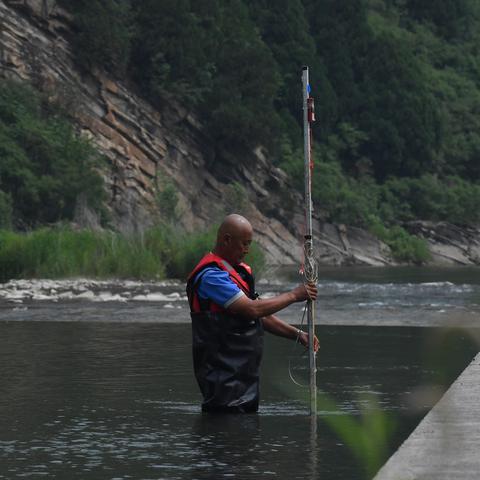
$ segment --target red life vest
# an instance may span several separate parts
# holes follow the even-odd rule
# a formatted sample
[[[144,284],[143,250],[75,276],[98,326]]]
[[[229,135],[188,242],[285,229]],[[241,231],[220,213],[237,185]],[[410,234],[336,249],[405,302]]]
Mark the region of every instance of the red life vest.
[[[187,286],[187,292],[190,304],[191,312],[199,312],[203,310],[202,306],[202,302],[198,295],[195,285],[197,282],[197,275],[201,274],[201,271],[205,269],[209,266],[215,266],[224,271],[228,272],[230,278],[247,296],[252,298],[253,293],[251,286],[247,280],[243,279],[239,272],[223,258],[211,252],[203,257],[188,277]],[[252,270],[250,266],[242,262],[236,267],[244,270],[247,273],[249,277],[252,277]],[[223,308],[213,302],[209,302],[209,310],[215,312],[224,312]]]

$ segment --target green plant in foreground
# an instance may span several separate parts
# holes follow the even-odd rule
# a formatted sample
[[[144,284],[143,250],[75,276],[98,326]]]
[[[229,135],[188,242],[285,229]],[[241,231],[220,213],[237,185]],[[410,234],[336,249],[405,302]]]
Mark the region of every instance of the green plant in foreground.
[[[359,397],[358,403],[361,411],[359,419],[351,415],[345,414],[337,415],[339,410],[333,399],[322,393],[318,396],[317,405],[320,411],[320,420],[328,425],[331,430],[344,442],[363,469],[368,479],[373,476],[388,458],[388,444],[396,428],[396,422],[392,417],[381,409],[374,395],[366,395]]]
[[[358,396],[357,403],[360,413],[356,415],[343,412],[338,406],[333,398],[324,392],[317,390],[317,421],[325,424],[350,451],[360,467],[364,471],[366,479],[370,480],[389,457],[389,443],[397,427],[397,420],[390,414],[382,410],[376,397],[372,393]],[[283,384],[279,387],[290,398],[298,397],[298,391],[294,391],[292,386]],[[299,398],[304,404],[309,405],[310,401],[310,395],[308,389]]]

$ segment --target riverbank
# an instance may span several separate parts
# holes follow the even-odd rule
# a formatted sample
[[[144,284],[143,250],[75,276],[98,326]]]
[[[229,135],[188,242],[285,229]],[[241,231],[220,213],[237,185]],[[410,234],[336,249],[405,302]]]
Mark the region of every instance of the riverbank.
[[[377,474],[374,480],[420,480],[425,479],[448,480],[454,478],[458,480],[477,480],[480,469],[480,459],[478,455],[478,442],[480,435],[480,406],[478,399],[480,392],[479,382],[480,378],[480,354],[478,354],[438,403],[427,415],[410,436]]]
[[[44,228],[25,233],[0,230],[0,283],[13,279],[44,278],[51,279],[72,278],[111,279],[164,280],[168,278],[185,279],[192,267],[204,253],[211,249],[215,241],[215,228],[190,234],[169,224],[162,224],[139,233],[125,234],[104,230],[97,231],[63,226]],[[392,257],[392,251],[387,245],[367,231],[343,225],[321,224],[315,223],[316,259],[322,269],[326,267],[398,266],[403,265]],[[429,252],[429,260],[425,262],[424,268],[480,265],[480,228],[470,227],[461,228],[448,223],[412,222],[404,227],[413,235],[425,242]],[[277,246],[274,256],[260,237],[259,245],[253,244],[248,261],[259,275],[265,268],[274,271],[280,266],[285,265],[291,268],[301,263],[300,242],[290,245],[289,256],[282,256],[281,252],[286,246]],[[293,263],[293,257],[298,257],[298,264]]]

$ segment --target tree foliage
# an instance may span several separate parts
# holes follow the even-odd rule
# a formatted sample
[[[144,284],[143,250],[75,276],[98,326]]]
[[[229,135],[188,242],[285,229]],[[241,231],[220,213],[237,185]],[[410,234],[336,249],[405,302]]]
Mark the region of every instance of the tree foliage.
[[[127,0],[87,1],[62,0],[74,13],[79,35],[75,40],[80,56],[88,54],[88,64],[127,72],[150,102],[160,104],[165,95],[173,95],[196,111],[205,123],[218,152],[213,166],[222,171],[227,163],[246,162],[250,151],[258,145],[267,147],[272,157],[296,179],[301,173],[302,119],[300,79],[301,65],[309,64],[317,118],[314,133],[319,160],[315,196],[326,219],[364,224],[371,209],[386,222],[414,217],[476,221],[468,205],[477,205],[480,176],[480,63],[477,56],[480,39],[480,4],[475,0],[241,0],[174,0],[131,2]],[[462,207],[446,208],[441,189]],[[376,208],[381,197],[386,205]]]
[[[406,5],[409,15],[413,18],[419,21],[431,23],[439,34],[449,39],[457,37],[465,32],[466,23],[466,19],[471,12],[471,0],[437,0],[434,2],[427,0],[407,0]]]
[[[70,124],[42,101],[42,97],[31,88],[22,84],[3,81],[0,84],[0,225],[4,227],[12,223],[18,227],[28,227],[73,218],[75,206],[79,196],[84,195],[89,205],[95,209],[100,209],[103,196],[102,181],[95,168],[99,163],[98,155],[90,144],[76,136]]]
[[[172,92],[200,111],[213,137],[220,147],[238,150],[254,147],[261,143],[268,144],[278,120],[272,101],[276,94],[279,78],[273,57],[267,45],[262,41],[245,5],[239,0],[187,0],[158,2],[150,0],[138,3],[135,7],[136,34],[133,40],[133,53],[129,67],[133,76],[153,101],[158,101],[165,92]]]
[[[130,2],[126,0],[60,0],[59,3],[73,12],[75,16],[75,23],[76,31],[72,38],[72,43],[76,53],[77,60],[87,68],[100,67],[117,75],[124,75],[129,60],[131,39]]]

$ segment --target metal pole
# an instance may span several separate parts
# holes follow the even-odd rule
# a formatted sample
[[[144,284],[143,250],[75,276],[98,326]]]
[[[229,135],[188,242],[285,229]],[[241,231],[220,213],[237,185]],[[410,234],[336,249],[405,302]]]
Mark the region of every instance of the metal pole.
[[[302,73],[303,100],[304,140],[304,160],[305,182],[305,200],[306,230],[304,238],[304,272],[306,281],[311,282],[316,282],[316,268],[313,249],[312,213],[311,176],[312,170],[311,147],[311,134],[310,123],[314,121],[313,99],[310,95],[309,72],[308,67],[304,66]],[[307,313],[309,344],[309,368],[310,402],[310,413],[312,416],[317,414],[316,390],[316,354],[314,350],[315,326],[315,315],[314,304],[310,299],[307,303]]]

